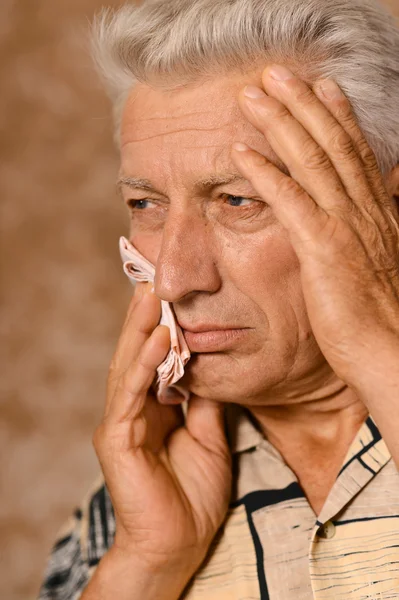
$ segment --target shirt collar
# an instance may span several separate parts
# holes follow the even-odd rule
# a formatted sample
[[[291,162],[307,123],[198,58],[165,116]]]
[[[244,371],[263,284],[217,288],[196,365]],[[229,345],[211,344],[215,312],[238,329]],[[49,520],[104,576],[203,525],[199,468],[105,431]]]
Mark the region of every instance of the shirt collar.
[[[321,524],[335,517],[382,469],[391,459],[391,455],[373,419],[370,415],[361,427],[352,443],[340,472],[319,515],[317,524]]]
[[[252,416],[249,410],[244,407],[237,404],[227,404],[225,412],[226,432],[228,438],[230,449],[233,454],[243,452],[259,445],[266,438],[258,427],[256,422]]]
[[[241,453],[257,446],[263,442],[267,441],[266,437],[260,429],[255,419],[247,408],[237,404],[227,403],[225,413],[226,432],[230,448],[232,453]],[[365,456],[371,452],[375,452],[376,447],[381,454],[379,465],[379,469],[390,460],[391,456],[389,451],[372,417],[369,415],[361,427],[354,439],[344,461],[341,473],[355,460]]]

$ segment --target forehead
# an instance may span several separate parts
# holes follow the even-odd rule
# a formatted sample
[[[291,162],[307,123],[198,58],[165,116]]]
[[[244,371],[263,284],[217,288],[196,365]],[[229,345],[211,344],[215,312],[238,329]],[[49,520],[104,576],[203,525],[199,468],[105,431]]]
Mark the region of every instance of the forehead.
[[[127,143],[140,140],[140,134],[148,137],[160,135],[170,135],[182,133],[191,128],[197,131],[213,128],[217,129],[227,126],[238,125],[237,121],[244,120],[237,101],[238,91],[248,82],[241,77],[231,77],[222,78],[172,90],[161,90],[139,83],[133,90],[128,99],[124,110],[122,122],[122,146]]]
[[[231,144],[235,141],[245,141],[272,160],[279,162],[262,134],[246,120],[239,107],[238,96],[241,89],[248,84],[261,85],[262,68],[257,73],[234,75],[191,85],[173,90],[160,90],[140,83],[132,91],[125,106],[121,129],[122,174],[131,175],[132,165],[142,168],[148,163],[172,169],[181,172],[196,166],[200,169],[202,163],[215,163],[211,165],[217,170],[219,162],[230,163]]]

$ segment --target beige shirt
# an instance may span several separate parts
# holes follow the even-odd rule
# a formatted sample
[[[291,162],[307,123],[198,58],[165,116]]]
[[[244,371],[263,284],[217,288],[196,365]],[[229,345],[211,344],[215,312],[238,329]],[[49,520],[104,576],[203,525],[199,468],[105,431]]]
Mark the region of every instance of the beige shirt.
[[[364,423],[352,444],[341,470],[320,514],[316,516],[303,493],[294,474],[276,450],[259,431],[249,412],[237,406],[229,405],[227,413],[228,436],[233,455],[234,482],[231,503],[224,523],[214,539],[206,559],[185,590],[180,600],[399,600],[399,474],[387,448],[371,418]],[[78,598],[103,555],[112,543],[115,527],[114,515],[108,493],[101,479],[88,494],[83,504],[63,530],[50,558],[40,598],[57,600]]]

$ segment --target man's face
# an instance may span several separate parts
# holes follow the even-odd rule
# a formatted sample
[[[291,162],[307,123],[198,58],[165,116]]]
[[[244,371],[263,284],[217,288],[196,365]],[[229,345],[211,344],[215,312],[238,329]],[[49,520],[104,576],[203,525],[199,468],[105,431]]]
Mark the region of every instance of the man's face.
[[[299,264],[286,232],[276,219],[271,209],[247,181],[242,178],[229,157],[233,141],[246,142],[280,167],[284,168],[262,135],[242,116],[237,100],[239,90],[246,84],[260,85],[262,68],[256,74],[226,78],[170,92],[155,90],[140,83],[132,93],[126,106],[122,126],[122,150],[121,177],[147,179],[152,183],[152,190],[134,188],[126,183],[122,186],[125,202],[132,204],[130,240],[144,256],[156,266],[155,292],[159,297],[173,304],[177,318],[183,328],[213,330],[223,328],[236,331],[210,334],[187,333],[186,339],[193,354],[183,381],[193,393],[218,400],[251,405],[275,402],[278,397],[294,401],[300,394],[318,388],[333,377],[313,337],[301,288]],[[235,176],[238,180],[219,185],[211,178]]]

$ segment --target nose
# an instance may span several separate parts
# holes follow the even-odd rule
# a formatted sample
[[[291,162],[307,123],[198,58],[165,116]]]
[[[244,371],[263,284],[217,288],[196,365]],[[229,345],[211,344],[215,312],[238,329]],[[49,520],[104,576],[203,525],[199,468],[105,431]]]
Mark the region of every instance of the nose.
[[[161,246],[156,265],[156,271],[154,285],[156,295],[166,301],[173,303],[180,301],[191,293],[205,292],[214,293],[219,289],[221,282],[214,255],[214,245],[206,223],[200,214],[184,213],[181,208],[178,213],[170,213],[164,226]]]

